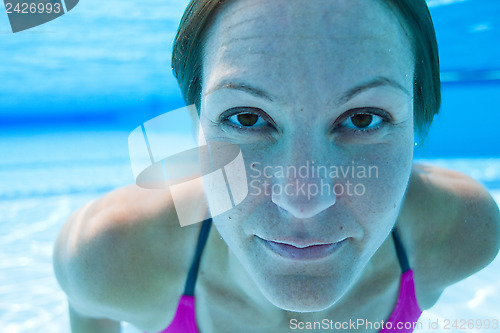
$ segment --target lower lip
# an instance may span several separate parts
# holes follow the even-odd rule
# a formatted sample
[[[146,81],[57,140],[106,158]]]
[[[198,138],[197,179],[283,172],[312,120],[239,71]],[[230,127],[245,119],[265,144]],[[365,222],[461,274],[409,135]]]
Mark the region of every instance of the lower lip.
[[[345,240],[337,243],[317,245],[310,246],[303,248],[298,248],[290,245],[263,240],[268,249],[283,257],[295,260],[315,260],[319,259],[324,258],[335,252],[345,243]]]

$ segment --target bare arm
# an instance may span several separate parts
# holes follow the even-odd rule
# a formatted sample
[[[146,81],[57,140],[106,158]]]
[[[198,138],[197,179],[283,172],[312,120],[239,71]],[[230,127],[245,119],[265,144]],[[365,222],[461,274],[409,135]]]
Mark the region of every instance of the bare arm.
[[[461,173],[429,165],[415,165],[407,194],[404,219],[405,223],[403,241],[407,248],[416,276],[417,292],[427,290],[419,295],[420,308],[426,309],[434,305],[445,288],[477,272],[489,264],[498,253],[500,245],[500,217],[498,206],[485,188],[475,180]]]
[[[175,311],[175,303],[190,261],[182,258],[192,258],[194,251],[193,243],[198,233],[199,225],[180,228],[169,191],[165,190],[146,190],[133,185],[112,192],[86,205],[75,212],[62,227],[55,244],[53,260],[55,274],[61,287],[67,295],[70,306],[70,316],[72,332],[112,333],[120,331],[120,321],[127,321],[142,329],[153,330],[163,324],[154,321],[168,319],[168,311]],[[194,189],[187,200],[192,200]]]
[[[80,314],[70,305],[69,308],[69,313],[71,329],[72,333],[121,333],[121,326],[119,321],[115,321],[110,319],[100,318],[102,319],[85,316]]]
[[[69,257],[71,252],[78,252],[77,248],[81,245],[81,237],[86,233],[90,223],[86,225],[79,224],[82,220],[91,221],[92,217],[88,215],[88,211],[96,202],[92,202],[83,207],[78,210],[70,217],[61,230],[55,245],[53,257],[53,262],[55,274],[58,281],[63,290],[68,294],[68,301],[70,301],[69,296],[70,293],[75,294],[75,287],[69,288],[73,281],[72,273],[67,264],[75,259]],[[68,305],[71,333],[114,333],[121,332],[121,328],[120,321],[110,319],[97,316],[93,311],[78,311],[70,304]],[[81,232],[80,236],[75,234],[77,225]],[[86,305],[92,307],[90,302]]]

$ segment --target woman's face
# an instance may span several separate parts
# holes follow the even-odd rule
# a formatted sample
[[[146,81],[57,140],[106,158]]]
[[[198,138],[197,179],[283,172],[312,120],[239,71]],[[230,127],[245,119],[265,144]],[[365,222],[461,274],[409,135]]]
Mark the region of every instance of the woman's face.
[[[267,1],[237,0],[228,3],[218,14],[207,35],[203,60],[203,86],[201,100],[201,123],[207,141],[230,142],[240,146],[245,162],[248,194],[243,202],[225,213],[214,217],[214,223],[225,241],[270,302],[283,309],[302,312],[323,310],[335,303],[359,277],[394,225],[410,175],[413,149],[413,88],[414,60],[408,38],[394,13],[380,1],[282,0]],[[216,201],[218,193],[206,193]]]

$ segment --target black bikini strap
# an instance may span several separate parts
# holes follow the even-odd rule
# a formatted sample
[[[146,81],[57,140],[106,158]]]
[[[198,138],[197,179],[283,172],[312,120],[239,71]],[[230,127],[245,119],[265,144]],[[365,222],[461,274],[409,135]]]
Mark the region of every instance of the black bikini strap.
[[[409,270],[410,268],[408,259],[405,250],[397,232],[395,228],[392,230],[392,234],[395,244],[396,251],[399,262],[401,268],[403,273]]]
[[[199,235],[196,250],[195,256],[191,265],[187,278],[185,285],[184,291],[184,295],[193,296],[199,268],[200,260],[201,256],[207,240],[211,226],[212,222],[211,217],[203,222]]]

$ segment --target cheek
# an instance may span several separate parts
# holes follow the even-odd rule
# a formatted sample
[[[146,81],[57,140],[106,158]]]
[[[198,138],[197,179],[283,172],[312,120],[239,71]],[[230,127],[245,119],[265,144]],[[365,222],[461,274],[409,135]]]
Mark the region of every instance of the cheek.
[[[367,149],[361,154],[361,158],[354,159],[358,165],[363,165],[368,171],[366,177],[358,177],[352,181],[364,190],[363,194],[346,199],[350,207],[352,212],[366,229],[382,227],[381,223],[386,224],[391,227],[397,218],[402,200],[407,187],[412,167],[413,151],[413,136],[411,131],[406,135],[398,136],[398,140],[392,140],[388,143]]]

